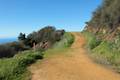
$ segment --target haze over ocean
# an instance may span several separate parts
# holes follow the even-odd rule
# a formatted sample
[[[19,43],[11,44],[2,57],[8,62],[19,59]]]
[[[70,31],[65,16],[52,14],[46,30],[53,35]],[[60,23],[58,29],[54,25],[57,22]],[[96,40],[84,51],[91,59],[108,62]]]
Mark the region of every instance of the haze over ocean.
[[[2,44],[10,42],[17,41],[17,38],[0,38],[0,44]]]

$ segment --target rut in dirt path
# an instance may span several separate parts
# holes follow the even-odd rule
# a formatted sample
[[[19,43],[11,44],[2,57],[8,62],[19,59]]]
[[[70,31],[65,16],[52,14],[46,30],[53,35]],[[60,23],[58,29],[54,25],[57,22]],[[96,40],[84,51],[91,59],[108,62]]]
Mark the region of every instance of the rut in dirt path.
[[[71,56],[67,56],[63,54],[59,55],[61,54],[59,54],[47,59],[45,59],[40,63],[36,63],[30,67],[30,70],[32,74],[32,80],[120,80],[120,74],[118,74],[105,68],[100,65],[95,63],[87,56],[86,51],[83,47],[83,46],[85,43],[84,37],[81,34],[77,33],[73,33],[73,34],[75,37],[75,41],[72,46],[68,52],[64,52],[62,53],[66,53],[70,55]]]

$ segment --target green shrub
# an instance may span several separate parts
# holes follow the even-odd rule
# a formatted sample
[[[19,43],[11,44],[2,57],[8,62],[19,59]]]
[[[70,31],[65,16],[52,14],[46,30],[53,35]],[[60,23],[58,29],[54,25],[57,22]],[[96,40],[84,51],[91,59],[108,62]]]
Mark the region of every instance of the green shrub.
[[[52,48],[51,48],[46,51],[45,50],[45,54],[44,57],[48,57],[53,55],[53,54],[57,54],[56,53],[58,54],[58,52],[59,52],[63,51],[62,52],[67,50],[67,48],[69,48],[72,44],[74,41],[74,36],[70,33],[65,33],[61,40],[60,41],[55,43]],[[50,54],[52,53],[52,55]]]
[[[11,57],[17,52],[14,50],[15,49],[11,47],[6,45],[0,45],[0,58],[7,57]]]
[[[50,42],[52,45],[57,41],[61,40],[61,37],[64,35],[65,31],[63,30],[55,30],[57,29],[53,26],[47,26],[43,28],[35,32],[35,31],[29,34],[27,35],[29,36],[25,36],[25,34],[21,33],[20,33],[18,38],[20,42],[24,42],[22,43],[27,46],[31,47],[35,46],[32,44],[38,44],[44,42]]]
[[[96,57],[96,59],[103,61],[100,63],[105,63],[106,64],[110,63],[109,60],[110,60],[112,55],[113,55],[112,52],[113,52],[112,49],[112,44],[110,42],[104,41],[102,42],[101,43],[101,44],[92,50],[92,55]]]
[[[11,42],[9,43],[8,43],[0,45],[0,58],[6,58],[4,57],[8,58],[12,57],[20,51],[22,51],[30,49],[30,48],[25,46],[23,43],[19,42]]]
[[[96,36],[91,33],[86,31],[85,31],[83,32],[82,32],[86,39],[87,45],[88,48],[93,49],[98,46],[101,42],[101,40],[100,40],[95,37]]]
[[[96,40],[92,37],[94,36],[90,34],[92,33],[84,32],[83,33],[87,41],[86,45],[90,47],[87,48],[90,48],[91,52],[91,56],[96,60],[97,60],[97,62],[104,64],[112,64],[110,65],[114,66],[114,68],[118,70],[119,72],[120,70],[120,38],[119,37],[114,40],[116,41],[110,41],[112,42],[108,41],[101,41],[99,44],[95,45],[93,44],[96,44]],[[94,48],[91,48],[91,44],[93,46],[94,45]]]
[[[62,48],[66,48],[71,46],[74,41],[74,36],[70,33],[65,33],[61,40],[60,41],[55,43],[53,47],[54,48],[58,48],[58,49]]]
[[[42,59],[43,57],[42,53],[38,52],[29,51],[25,51],[25,52],[20,53],[16,55],[12,58],[6,59],[0,59],[0,80],[24,80],[22,79],[21,79],[23,75],[23,72],[24,74],[27,70],[26,69],[27,66],[34,62],[38,59]]]

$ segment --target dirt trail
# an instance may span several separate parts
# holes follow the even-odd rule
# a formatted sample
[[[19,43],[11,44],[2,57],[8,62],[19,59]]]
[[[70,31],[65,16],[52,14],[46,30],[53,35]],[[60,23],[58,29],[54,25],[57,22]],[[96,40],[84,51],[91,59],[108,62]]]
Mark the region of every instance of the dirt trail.
[[[120,80],[120,74],[118,74],[110,70],[105,68],[100,65],[95,63],[87,56],[86,51],[83,47],[83,46],[85,43],[84,37],[80,34],[76,33],[73,33],[75,37],[75,41],[72,46],[70,50],[67,53],[71,56],[67,56],[63,54],[61,55],[59,55],[59,54],[55,56],[52,58],[53,57],[46,59],[45,59],[40,63],[38,62],[31,66],[30,69],[32,73],[32,80]]]

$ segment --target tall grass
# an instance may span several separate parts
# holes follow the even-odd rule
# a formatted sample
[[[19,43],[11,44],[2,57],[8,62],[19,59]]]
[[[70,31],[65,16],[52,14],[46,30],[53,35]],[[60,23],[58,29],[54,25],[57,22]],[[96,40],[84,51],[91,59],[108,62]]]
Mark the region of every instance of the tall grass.
[[[89,49],[93,49],[98,46],[101,42],[101,40],[97,39],[94,34],[93,34],[89,32],[85,31],[83,32],[82,32],[86,39],[87,44],[86,42],[86,44]]]
[[[24,80],[24,77],[23,77],[27,71],[26,67],[37,60],[38,59],[42,59],[42,53],[38,52],[29,51],[25,51],[25,52],[20,53],[15,56],[12,58],[7,58],[9,59],[5,58],[6,59],[0,59],[0,80]]]
[[[113,42],[103,40],[99,41],[96,41],[98,40],[94,38],[96,38],[92,33],[86,32],[82,32],[85,37],[87,41],[86,45],[87,47],[91,52],[90,52],[92,57],[98,61],[98,62],[103,64],[107,64],[112,65],[110,66],[114,68],[118,70],[116,71],[120,71],[120,37],[119,39],[117,38],[118,41],[117,42],[111,41]],[[94,44],[94,48],[93,46]],[[100,43],[97,43],[98,42]]]
[[[62,51],[62,52],[67,50],[67,48],[69,48],[72,44],[74,41],[74,36],[70,33],[67,32],[67,34],[66,32],[60,41],[55,43],[52,48],[51,48],[46,51],[45,51],[44,55],[45,53],[44,57],[47,57],[60,52]]]
[[[65,33],[64,36],[63,36],[61,41],[55,43],[53,47],[54,48],[58,49],[62,48],[66,48],[71,46],[71,45],[74,41],[74,36],[70,33]]]

